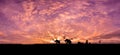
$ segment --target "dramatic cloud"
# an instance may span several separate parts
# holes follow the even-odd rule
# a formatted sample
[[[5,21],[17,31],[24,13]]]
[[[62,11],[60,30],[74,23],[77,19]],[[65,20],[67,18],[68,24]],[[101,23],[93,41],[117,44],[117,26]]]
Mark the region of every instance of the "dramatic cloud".
[[[67,38],[74,38],[74,41],[80,41],[88,39],[96,38],[101,35],[105,37],[104,38],[108,38],[109,40],[108,36],[116,37],[117,34],[113,35],[109,32],[112,32],[120,29],[120,18],[119,20],[120,14],[120,1],[118,0],[73,0],[34,0],[0,0],[0,31],[6,35],[7,36],[1,36],[5,38],[0,38],[0,40],[5,40],[4,42],[3,41],[1,42],[0,43],[7,43],[22,43],[26,44],[41,43],[48,43],[55,38],[60,38],[62,41],[64,36]],[[103,35],[106,34],[108,35]],[[117,41],[116,38],[115,40]],[[104,37],[100,37],[102,38]],[[111,34],[108,34],[109,33]],[[94,43],[94,40],[93,41]]]
[[[98,36],[95,38],[93,39],[105,39],[116,38],[120,38],[120,30],[116,30],[118,31],[111,32],[107,34],[103,34],[99,36]]]

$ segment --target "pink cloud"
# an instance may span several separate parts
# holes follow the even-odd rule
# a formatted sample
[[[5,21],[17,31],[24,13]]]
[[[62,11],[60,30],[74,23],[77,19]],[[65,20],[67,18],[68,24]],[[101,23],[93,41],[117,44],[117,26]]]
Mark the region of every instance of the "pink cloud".
[[[13,28],[9,30],[5,30],[5,31],[10,34],[5,37],[11,36],[9,40],[12,40],[12,38],[14,39],[13,43],[16,40],[23,40],[16,43],[24,43],[26,40],[26,43],[34,43],[38,42],[38,44],[40,39],[41,41],[40,43],[45,41],[46,40],[51,40],[52,37],[56,37],[55,38],[62,36],[62,37],[65,36],[70,38],[75,37],[79,39],[84,39],[84,40],[92,38],[96,38],[96,37],[110,32],[111,31],[117,30],[119,26],[115,26],[120,24],[117,23],[119,23],[118,20],[116,22],[116,17],[112,17],[110,13],[112,9],[113,8],[107,9],[110,8],[103,3],[108,2],[108,0],[99,0],[95,1],[81,0],[72,1],[65,0],[61,2],[59,1],[52,1],[54,0],[46,1],[42,0],[36,1],[22,1],[19,3],[15,3],[14,0],[12,1],[14,2],[9,3],[6,5],[2,6],[2,7],[0,12],[6,15],[5,16],[12,22],[10,26],[12,25],[16,27],[16,28],[17,29]],[[7,29],[8,29],[9,26],[3,27]],[[44,38],[42,37],[46,38],[44,40],[39,38]],[[1,22],[0,21],[0,26],[3,28],[1,24]],[[48,38],[46,37],[50,37],[50,39]],[[118,8],[114,9],[117,10]],[[6,20],[6,18],[4,19]],[[6,22],[8,21],[4,21]],[[113,24],[117,24],[115,25]]]

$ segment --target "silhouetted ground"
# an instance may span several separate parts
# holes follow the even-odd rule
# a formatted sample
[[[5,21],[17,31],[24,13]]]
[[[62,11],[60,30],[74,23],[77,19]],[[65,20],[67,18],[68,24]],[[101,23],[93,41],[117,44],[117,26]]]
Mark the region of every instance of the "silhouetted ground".
[[[80,55],[82,53],[84,54],[88,54],[90,52],[95,54],[97,51],[98,54],[102,52],[112,53],[114,50],[116,52],[120,50],[120,45],[118,44],[40,44],[28,45],[14,44],[0,44],[0,50],[2,50],[4,52],[8,51],[9,53],[9,51],[13,52],[18,51],[19,53],[18,54],[22,52],[24,52],[31,53],[36,52],[40,54],[43,53],[44,54],[48,54],[52,53],[53,54],[59,54],[57,55],[62,54],[64,55],[64,53],[67,53],[67,55],[72,53],[76,55]]]
[[[43,48],[53,48],[51,49],[55,48],[59,49],[64,48],[106,48],[104,49],[111,48],[115,48],[119,49],[120,48],[120,44],[0,44],[0,48],[39,48],[37,49],[41,48],[45,49]]]
[[[16,53],[17,50],[18,53],[16,54],[22,53],[20,52],[31,53],[35,53],[33,54],[38,53],[35,55],[41,54],[39,55],[43,54],[44,55],[46,54],[49,55],[47,54],[51,55],[55,54],[56,55],[66,55],[64,54],[68,55],[70,54],[79,55],[88,55],[86,54],[91,55],[90,53],[92,53],[92,55],[95,54],[99,55],[97,54],[104,55],[104,53],[112,53],[113,51],[117,52],[117,50],[119,54],[120,46],[119,44],[42,44],[28,45],[14,44],[1,44],[0,46],[0,50],[3,52],[8,53],[6,52]],[[113,53],[116,55],[118,54]]]

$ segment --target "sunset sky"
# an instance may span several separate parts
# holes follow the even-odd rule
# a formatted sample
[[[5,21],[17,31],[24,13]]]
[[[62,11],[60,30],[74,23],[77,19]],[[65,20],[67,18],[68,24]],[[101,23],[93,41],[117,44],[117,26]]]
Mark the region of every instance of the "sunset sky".
[[[0,0],[0,44],[9,44],[7,43],[14,44],[43,44],[50,43],[53,41],[51,40],[57,39],[64,40],[64,38],[62,37],[69,38],[73,38],[73,40],[72,40],[74,43],[79,41],[83,42],[86,40],[88,40],[93,43],[97,43],[100,39],[102,42],[103,43],[119,43],[120,45],[120,0]]]

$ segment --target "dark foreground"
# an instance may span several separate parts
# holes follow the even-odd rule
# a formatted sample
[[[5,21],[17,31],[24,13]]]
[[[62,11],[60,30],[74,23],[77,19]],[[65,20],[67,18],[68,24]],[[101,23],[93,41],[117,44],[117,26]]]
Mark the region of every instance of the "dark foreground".
[[[58,53],[58,55],[61,54],[68,53],[66,54],[70,53],[68,54],[72,53],[76,52],[75,53],[77,52],[79,54],[83,53],[86,54],[90,53],[88,52],[94,53],[99,52],[97,53],[106,52],[104,53],[108,52],[106,53],[112,53],[114,50],[114,52],[118,52],[119,54],[120,46],[119,44],[42,44],[28,45],[14,44],[0,44],[0,50],[2,50],[4,52],[8,52],[13,51],[11,53],[16,51],[20,53],[23,52],[31,53],[35,52],[41,54],[41,53],[46,54],[50,54],[50,53],[54,54]],[[83,52],[87,52],[85,53]]]
[[[59,49],[66,48],[70,48],[68,49],[73,48],[73,49],[76,48],[74,49],[78,48],[76,49],[81,48],[79,49],[84,48],[105,48],[103,49],[115,48],[119,49],[120,48],[120,44],[29,44],[25,45],[19,44],[0,44],[0,48],[33,48],[42,49],[40,48],[44,49],[49,48],[55,49],[53,48],[57,49],[55,48]]]
[[[115,54],[116,52],[120,53],[119,51],[120,49],[120,45],[118,44],[42,44],[28,45],[14,44],[0,44],[0,50],[7,53],[7,52],[14,53],[19,52],[16,54],[20,54],[21,52],[30,53],[35,53],[33,54],[38,53],[35,55],[41,54],[39,55],[43,54],[44,55],[46,54],[49,55],[47,54],[51,55],[55,54],[56,55],[66,55],[64,54],[70,55],[68,54],[81,55],[83,52],[83,55],[88,55],[86,54],[90,55],[90,53],[94,54],[99,55],[99,54],[104,55],[104,53],[110,53],[108,54],[115,52],[114,55],[118,55],[120,54]]]

